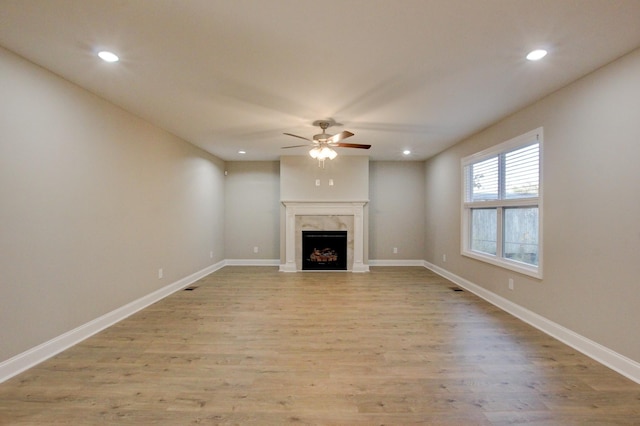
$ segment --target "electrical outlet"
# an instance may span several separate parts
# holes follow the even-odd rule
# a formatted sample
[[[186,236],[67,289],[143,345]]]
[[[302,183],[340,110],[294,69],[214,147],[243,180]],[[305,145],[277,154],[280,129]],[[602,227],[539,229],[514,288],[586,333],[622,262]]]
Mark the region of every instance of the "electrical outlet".
[[[514,280],[511,278],[510,277],[508,283],[508,287],[510,290],[514,290]]]
[[[163,277],[163,269],[161,268],[159,269],[158,270],[158,279],[162,279]]]
[[[212,260],[213,256],[213,251],[210,251],[210,257]]]
[[[259,251],[259,250],[258,246],[254,246],[253,251],[254,253],[258,253]]]
[[[315,182],[315,186],[320,186],[320,179],[316,179]]]
[[[398,253],[398,248],[396,247],[393,248],[393,253],[396,254]]]
[[[447,261],[446,254],[443,254],[442,257],[442,261],[445,262]]]

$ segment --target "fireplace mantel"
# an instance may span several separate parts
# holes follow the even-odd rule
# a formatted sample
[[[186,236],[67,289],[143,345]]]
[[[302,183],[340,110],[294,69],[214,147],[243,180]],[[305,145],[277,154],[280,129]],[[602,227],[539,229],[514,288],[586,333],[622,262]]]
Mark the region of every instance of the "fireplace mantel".
[[[353,272],[369,272],[369,267],[364,262],[364,207],[368,201],[334,202],[283,201],[282,202],[286,209],[285,218],[285,263],[280,265],[280,271],[285,272],[297,272],[296,257],[296,216],[353,216],[354,223],[353,238],[354,243],[353,252],[353,263],[350,269]]]

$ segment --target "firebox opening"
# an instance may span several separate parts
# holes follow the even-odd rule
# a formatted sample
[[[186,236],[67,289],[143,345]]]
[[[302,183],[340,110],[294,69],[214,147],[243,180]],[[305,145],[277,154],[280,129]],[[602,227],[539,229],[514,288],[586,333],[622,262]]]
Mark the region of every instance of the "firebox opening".
[[[347,231],[302,231],[302,270],[347,270]]]

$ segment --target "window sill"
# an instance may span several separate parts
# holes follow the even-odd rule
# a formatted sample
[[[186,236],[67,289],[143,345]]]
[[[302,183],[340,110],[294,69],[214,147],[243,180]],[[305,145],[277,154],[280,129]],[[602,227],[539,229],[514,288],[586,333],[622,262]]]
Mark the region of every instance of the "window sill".
[[[476,252],[464,250],[460,253],[464,256],[487,263],[538,279],[542,279],[542,270],[541,266],[533,266],[520,262],[501,258]]]

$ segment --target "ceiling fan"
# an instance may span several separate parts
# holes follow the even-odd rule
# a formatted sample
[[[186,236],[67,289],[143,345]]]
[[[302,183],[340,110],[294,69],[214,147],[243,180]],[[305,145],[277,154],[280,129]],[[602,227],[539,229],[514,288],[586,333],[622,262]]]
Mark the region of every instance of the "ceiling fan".
[[[327,120],[316,120],[313,125],[322,128],[322,133],[314,135],[312,139],[289,133],[283,133],[286,135],[306,140],[312,144],[295,145],[282,147],[282,149],[296,148],[299,147],[310,146],[313,148],[308,152],[312,158],[319,160],[321,166],[324,166],[324,160],[336,158],[337,154],[333,147],[347,148],[370,149],[371,145],[347,143],[341,142],[345,139],[354,135],[352,132],[344,131],[334,135],[327,134],[325,130],[331,126],[334,122]]]

